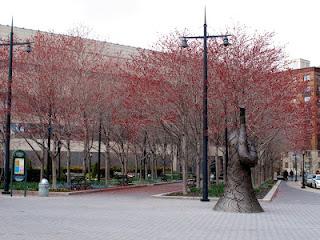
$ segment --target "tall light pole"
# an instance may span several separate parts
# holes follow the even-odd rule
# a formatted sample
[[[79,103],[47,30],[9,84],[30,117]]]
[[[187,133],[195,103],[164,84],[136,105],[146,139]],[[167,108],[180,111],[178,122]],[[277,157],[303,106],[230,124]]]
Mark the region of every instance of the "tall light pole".
[[[202,166],[203,178],[202,185],[203,183],[202,196],[201,201],[209,201],[208,194],[208,75],[207,52],[207,39],[214,38],[223,38],[223,45],[228,47],[229,43],[228,38],[229,35],[208,35],[207,33],[206,14],[206,10],[204,15],[204,19],[203,32],[204,30],[203,36],[185,36],[181,37],[181,48],[187,48],[188,46],[187,39],[203,39],[203,101],[202,122],[203,120],[202,127],[202,139],[203,143],[202,152],[203,150],[202,157]]]
[[[9,175],[10,169],[9,170],[10,161],[10,138],[11,128],[10,130],[11,122],[11,110],[12,88],[12,81],[13,59],[13,46],[18,45],[26,45],[27,47],[26,51],[31,53],[31,46],[29,41],[25,42],[13,42],[13,19],[12,19],[9,43],[1,43],[0,46],[9,46],[9,69],[8,73],[7,92],[5,105],[6,113],[5,122],[6,120],[5,129],[5,139],[4,144],[5,142],[4,157],[4,190],[1,194],[9,194],[10,174]]]
[[[99,124],[98,141],[98,155],[97,172],[97,178],[100,185],[100,173],[101,157],[101,143],[102,127],[102,115],[100,112],[99,120]]]
[[[296,153],[294,154],[295,160],[295,168],[296,172],[295,173],[295,183],[297,180],[297,158]]]
[[[302,184],[301,188],[305,188],[305,180],[304,175],[305,174],[304,171],[305,173],[304,169],[305,168],[304,164],[305,166],[304,162],[305,164],[304,159],[305,155],[305,151],[303,151],[302,154]]]
[[[52,106],[50,101],[49,106],[48,120],[47,139],[47,178],[49,182],[50,180],[52,166],[51,157],[51,144],[52,126]]]

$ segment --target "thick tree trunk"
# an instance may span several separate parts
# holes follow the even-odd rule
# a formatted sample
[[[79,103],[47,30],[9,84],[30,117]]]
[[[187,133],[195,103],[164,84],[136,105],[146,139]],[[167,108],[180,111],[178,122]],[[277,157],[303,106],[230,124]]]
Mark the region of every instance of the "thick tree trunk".
[[[182,170],[183,188],[182,190],[183,194],[183,195],[187,195],[187,164],[186,143],[186,136],[184,135],[182,136],[181,145],[181,156]]]
[[[150,160],[150,165],[151,175],[151,179],[154,180],[154,175],[155,177],[154,170],[154,163],[155,159],[154,158],[154,154],[152,153]]]
[[[154,169],[155,175],[154,176],[156,180],[158,177],[158,164],[157,157],[155,157],[154,165]]]
[[[56,157],[54,157],[56,156],[52,157],[52,189],[57,189],[57,176],[56,172],[57,168],[56,163]]]
[[[200,145],[197,146],[196,162],[196,170],[195,168],[196,174],[196,187],[199,188],[200,188],[200,180],[201,172],[201,168],[200,163],[201,165],[201,160]]]
[[[219,184],[220,180],[219,181],[220,173],[220,161],[218,151],[218,142],[217,140],[215,155],[215,162],[216,174],[215,179],[216,177],[216,184]]]
[[[42,156],[40,160],[40,181],[44,178],[44,174],[45,162],[44,163],[45,156],[45,152],[44,143],[41,148],[42,150]]]
[[[105,185],[108,185],[108,181],[110,178],[110,162],[111,158],[110,154],[111,148],[110,146],[109,131],[106,137],[106,141],[105,143],[106,147],[106,151],[105,166]]]
[[[134,170],[135,168],[134,172],[135,170],[135,176],[134,174],[135,178],[137,178],[138,172],[138,155],[136,151],[135,158],[135,166]]]
[[[140,164],[138,165],[140,165],[139,172],[139,181],[141,182],[143,178],[143,160],[144,162],[143,158],[143,156],[140,160]]]
[[[251,167],[254,167],[257,163],[257,154],[254,146],[247,141],[244,110],[243,107],[240,111],[240,130],[232,133],[229,138],[230,146],[228,168],[228,177],[223,196],[218,201],[213,210],[229,212],[238,212],[249,213],[264,212],[258,201],[252,186],[251,175]]]
[[[173,150],[173,145],[171,145],[171,162],[170,166],[171,180],[173,180],[174,165],[174,160],[175,154]]]

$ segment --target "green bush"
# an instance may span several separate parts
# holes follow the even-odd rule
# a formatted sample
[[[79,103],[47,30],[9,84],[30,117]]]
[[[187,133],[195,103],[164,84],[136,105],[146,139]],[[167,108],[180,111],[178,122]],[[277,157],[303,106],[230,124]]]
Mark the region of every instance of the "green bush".
[[[165,174],[165,175],[169,181],[171,179],[174,180],[181,180],[182,179],[182,175],[183,174],[179,173],[174,172],[173,174],[169,173],[171,174]]]
[[[36,182],[28,182],[26,183],[27,189],[28,190],[32,190],[37,191],[38,189],[38,184],[40,183]],[[23,182],[13,182],[13,189],[16,190],[24,190],[25,188],[25,183]],[[3,189],[3,183],[1,183],[0,186],[1,189]],[[11,186],[10,187],[11,189]]]

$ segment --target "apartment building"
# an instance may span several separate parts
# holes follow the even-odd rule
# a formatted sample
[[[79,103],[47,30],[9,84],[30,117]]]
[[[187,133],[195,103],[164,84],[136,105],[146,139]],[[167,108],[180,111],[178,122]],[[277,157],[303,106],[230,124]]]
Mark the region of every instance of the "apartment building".
[[[304,103],[310,104],[311,116],[310,122],[312,130],[310,141],[310,148],[305,150],[305,171],[307,172],[314,173],[320,170],[320,143],[319,126],[319,122],[318,118],[320,114],[320,67],[310,67],[310,62],[303,59],[299,59],[295,65],[298,69],[293,69],[294,78],[299,81],[307,82],[307,86],[302,94]],[[289,171],[294,169],[297,164],[298,175],[302,169],[302,153],[298,152],[290,152],[288,153],[284,153],[282,157],[283,169]]]

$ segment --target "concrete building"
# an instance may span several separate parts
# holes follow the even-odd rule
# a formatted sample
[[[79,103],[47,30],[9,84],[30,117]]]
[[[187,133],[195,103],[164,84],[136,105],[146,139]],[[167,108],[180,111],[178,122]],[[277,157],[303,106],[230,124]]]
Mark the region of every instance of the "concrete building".
[[[39,168],[40,164],[34,151],[41,152],[42,150],[34,140],[27,140],[17,137],[17,125],[13,115],[13,118],[11,128],[11,145],[10,147],[12,152],[19,149],[26,151],[28,159],[32,162],[32,168]],[[111,43],[102,41],[97,41],[97,43],[102,45],[103,50],[102,54],[111,58],[130,59],[130,57],[139,53],[139,48]],[[77,141],[71,141],[72,157],[71,165],[74,167],[81,167],[83,155],[83,148],[84,150],[83,142]],[[14,38],[20,41],[25,41],[30,39],[40,31],[29,29],[14,27]],[[223,150],[217,150],[215,146],[209,146],[209,150],[208,154],[211,162],[213,162],[216,157],[214,156],[218,155],[220,171],[222,173]],[[93,141],[89,156],[92,164],[96,163],[98,158],[98,141]],[[0,41],[5,41],[9,39],[11,27],[7,25],[0,25]],[[66,154],[67,150],[62,144],[61,151],[61,167],[66,167]],[[176,171],[179,169],[179,164],[177,160],[176,153],[173,157],[173,170]],[[119,165],[116,154],[111,155],[112,160],[111,164],[112,166]],[[102,144],[101,152],[105,152],[105,146]],[[134,157],[132,152],[131,160],[133,165]],[[101,161],[101,167],[104,168],[104,161]],[[0,162],[2,158],[0,153]]]
[[[298,59],[293,60],[292,64],[292,68],[295,69],[299,69],[306,68],[310,67],[310,61],[305,59],[300,58]]]
[[[102,54],[108,57],[112,58],[129,59],[130,57],[139,53],[139,48],[128,46],[116,44],[108,42],[100,41],[96,41],[96,43],[101,44]],[[11,124],[11,144],[10,148],[12,152],[18,149],[25,150],[28,154],[29,159],[33,160],[37,158],[36,157],[32,149],[34,149],[37,151],[41,151],[38,144],[31,140],[29,141],[29,145],[23,138],[17,138],[17,134],[14,133],[16,124],[15,123],[21,121],[14,118],[16,117],[13,114]],[[14,27],[13,31],[14,33],[14,39],[20,41],[25,41],[29,40],[36,34],[41,31],[29,29]],[[81,166],[81,153],[83,149],[82,143],[75,141],[72,144],[73,157],[74,162],[73,163],[74,166]],[[0,42],[4,42],[8,41],[10,36],[11,26],[5,25],[0,25]],[[97,161],[97,147],[92,147],[92,161],[93,163]],[[61,151],[63,156],[65,155],[66,149],[62,146]],[[35,160],[33,166],[34,167],[38,167],[40,163]],[[3,73],[5,76],[7,73],[7,69]],[[0,153],[0,162],[3,156],[2,157]],[[97,146],[97,143],[92,144]],[[65,163],[62,164],[65,166]]]

